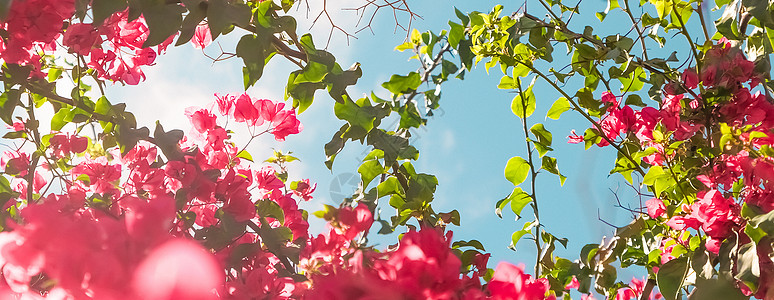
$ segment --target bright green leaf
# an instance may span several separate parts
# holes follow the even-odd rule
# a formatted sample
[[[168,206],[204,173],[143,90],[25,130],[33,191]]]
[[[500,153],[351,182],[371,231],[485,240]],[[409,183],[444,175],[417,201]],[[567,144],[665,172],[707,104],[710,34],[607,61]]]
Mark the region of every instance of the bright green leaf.
[[[510,159],[507,163],[504,171],[506,179],[510,181],[516,186],[522,183],[527,177],[530,171],[530,166],[528,162],[524,159],[520,157],[516,156]]]

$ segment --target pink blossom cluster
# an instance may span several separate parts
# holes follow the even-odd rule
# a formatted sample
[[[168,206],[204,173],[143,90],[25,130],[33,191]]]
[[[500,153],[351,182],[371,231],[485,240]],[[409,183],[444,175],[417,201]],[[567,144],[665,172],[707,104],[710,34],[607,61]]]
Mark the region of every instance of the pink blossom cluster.
[[[277,141],[284,141],[288,135],[300,133],[299,132],[304,129],[297,117],[294,109],[285,109],[285,103],[279,103],[264,99],[254,99],[245,93],[237,96],[231,95],[220,95],[216,94],[216,106],[221,115],[231,117],[237,122],[246,123],[250,127],[260,126],[266,123],[270,125],[270,131]],[[202,127],[206,127],[209,121],[200,122],[192,120],[197,128]]]
[[[774,137],[771,130],[774,126],[774,105],[758,90],[763,76],[754,70],[754,62],[747,60],[742,51],[722,40],[703,54],[701,69],[693,68],[685,69],[679,81],[665,85],[659,109],[648,107],[636,110],[627,105],[621,107],[617,97],[608,92],[603,93],[601,101],[609,105],[604,116],[600,119],[601,134],[614,141],[633,142],[640,145],[644,152],[642,161],[652,166],[672,168],[677,155],[694,156],[684,150],[712,147],[719,155],[708,160],[705,165],[699,166],[696,181],[701,183],[695,198],[671,202],[658,195],[645,203],[649,217],[663,221],[665,225],[679,234],[662,246],[662,264],[673,259],[672,250],[677,244],[687,247],[691,229],[703,232],[706,249],[717,254],[722,242],[732,234],[739,234],[741,244],[751,241],[742,230],[746,222],[740,215],[742,202],[767,212],[774,210],[774,196],[769,188],[774,181],[774,161],[769,155],[758,155],[760,151],[774,147]],[[582,142],[584,138],[573,133],[569,138],[571,143]],[[735,184],[742,184],[739,193],[732,192]],[[765,295],[766,287],[758,289],[757,296]],[[605,147],[609,143],[602,139],[596,145]],[[682,142],[681,149],[674,148],[675,142]]]
[[[0,282],[2,293],[22,297],[56,299],[253,299],[256,295],[278,297],[294,289],[294,279],[280,273],[289,271],[276,266],[280,258],[263,247],[261,237],[246,226],[249,221],[266,230],[286,227],[294,238],[280,243],[305,247],[308,239],[308,222],[297,201],[310,200],[316,186],[303,179],[290,190],[269,165],[255,169],[246,161],[236,156],[235,147],[215,118],[204,127],[201,119],[190,115],[196,134],[187,136],[180,146],[184,159],[164,162],[156,146],[143,141],[123,155],[113,148],[101,155],[94,151],[86,152],[90,142],[84,137],[60,133],[51,134],[46,156],[63,162],[56,166],[51,165],[39,173],[56,176],[64,185],[61,191],[27,199],[26,179],[31,162],[30,155],[22,150],[6,152],[0,161],[8,174],[16,174],[12,186],[19,196],[5,203],[4,208],[19,212],[17,217],[4,216],[4,226],[13,230],[0,233],[0,256],[3,278]],[[267,131],[281,137],[300,132],[300,124],[293,113],[283,110],[283,105],[264,100],[263,105],[277,109],[267,114],[269,123]],[[282,221],[275,216],[261,216],[256,213],[257,201],[272,201],[282,210]],[[36,178],[34,193],[41,193],[43,186],[51,187],[43,175],[40,184]],[[230,238],[234,240],[216,248],[209,245],[217,238]],[[23,126],[14,126],[19,131],[28,130]],[[223,114],[224,118],[233,119],[233,115]],[[61,164],[73,166],[62,170]],[[198,110],[202,114],[210,114],[205,110]]]
[[[404,234],[398,245],[391,250],[380,253],[367,248],[359,248],[349,237],[368,229],[372,221],[371,213],[365,205],[361,204],[353,209],[346,208],[339,210],[339,225],[333,228],[326,234],[314,238],[305,250],[302,265],[313,285],[306,296],[310,299],[510,299],[516,300],[556,299],[546,278],[536,279],[523,272],[523,268],[504,262],[498,265],[491,280],[483,287],[480,280],[487,269],[489,254],[478,254],[473,261],[474,269],[469,273],[459,273],[462,265],[459,257],[450,250],[451,232],[442,233],[439,228],[425,227],[418,231],[412,230]]]
[[[73,24],[64,32],[63,44],[68,47],[69,51],[84,56],[88,56],[88,67],[94,69],[100,79],[109,80],[135,85],[144,80],[145,76],[140,67],[153,64],[158,54],[163,53],[168,46],[173,42],[174,34],[154,49],[143,47],[149,35],[149,29],[142,16],[132,21],[128,20],[128,10],[115,13],[105,20],[103,24],[95,28],[94,24],[82,23]]]
[[[42,78],[45,74],[42,56],[54,54],[58,41],[71,53],[85,57],[87,67],[95,70],[99,79],[135,85],[144,80],[146,76],[140,67],[154,64],[155,59],[173,42],[174,34],[155,48],[143,47],[149,35],[149,30],[143,16],[131,21],[128,20],[128,10],[114,13],[101,24],[79,23],[74,19],[75,7],[75,0],[27,0],[23,1],[12,1],[7,20],[0,24],[0,28],[9,34],[6,39],[0,39],[0,57],[5,63],[32,66],[31,78]],[[211,41],[204,30],[198,30],[194,45],[200,48]]]
[[[618,300],[632,300],[641,299],[643,293],[646,285],[646,281],[637,279],[638,278],[633,278],[628,286],[618,289],[613,299]],[[578,279],[573,276],[571,283],[566,286],[566,289],[578,289],[580,285]],[[647,298],[651,300],[656,300],[663,299],[663,295],[661,293],[651,291]],[[594,300],[596,299],[593,294],[582,294],[581,300]]]
[[[55,41],[61,34],[66,21],[72,17],[75,11],[75,0],[28,0],[26,1],[12,1],[5,23],[0,23],[0,28],[9,34],[6,39],[0,39],[0,58],[7,63],[33,66],[38,72],[34,72],[32,76],[40,77],[44,74],[39,72],[41,66],[41,52],[50,52],[57,48]]]

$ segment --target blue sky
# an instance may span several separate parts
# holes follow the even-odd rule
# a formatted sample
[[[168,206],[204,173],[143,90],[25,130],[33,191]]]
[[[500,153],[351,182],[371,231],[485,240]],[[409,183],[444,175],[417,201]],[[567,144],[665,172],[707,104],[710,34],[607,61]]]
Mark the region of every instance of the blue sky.
[[[532,218],[526,207],[523,220],[516,222],[512,213],[506,212],[502,220],[494,214],[495,203],[509,194],[514,186],[503,177],[503,168],[510,157],[526,154],[520,120],[511,113],[510,105],[513,94],[496,88],[502,73],[495,67],[488,77],[482,65],[463,80],[444,84],[440,110],[430,119],[426,128],[415,131],[413,142],[420,152],[420,159],[414,163],[417,171],[436,175],[440,183],[435,198],[435,211],[459,210],[462,215],[462,227],[450,227],[455,233],[455,239],[479,239],[493,255],[489,266],[494,267],[498,261],[521,262],[532,269],[535,254],[534,245],[526,239],[518,243],[516,252],[507,249],[511,234]],[[538,109],[529,122],[542,122],[554,134],[554,147],[560,170],[568,177],[566,184],[560,188],[558,177],[547,173],[538,176],[537,195],[541,212],[541,221],[552,234],[570,239],[567,251],[559,248],[555,254],[574,260],[584,244],[600,242],[604,235],[611,236],[614,229],[598,220],[598,214],[607,222],[621,226],[628,224],[632,215],[617,207],[613,191],[617,191],[622,201],[636,206],[638,202],[619,175],[607,176],[615,158],[613,150],[594,147],[585,152],[582,145],[568,145],[565,138],[573,128],[580,133],[590,126],[576,114],[566,113],[561,121],[545,120],[545,112],[560,95],[542,83],[538,83],[536,90]],[[214,100],[213,93],[238,93],[242,92],[241,60],[236,58],[214,64],[188,44],[170,49],[167,54],[158,58],[156,66],[146,68],[147,81],[137,86],[113,86],[107,90],[108,97],[113,103],[126,102],[129,110],[134,112],[140,124],[151,125],[158,119],[168,128],[190,128],[183,114],[186,107],[207,105]],[[291,176],[310,179],[318,183],[313,202],[301,206],[313,212],[323,204],[340,203],[340,191],[353,191],[356,187],[338,183],[355,173],[365,147],[352,143],[338,156],[332,172],[324,166],[323,146],[343,123],[332,115],[332,99],[320,92],[311,108],[299,116],[305,127],[301,134],[289,137],[285,143],[278,144],[269,136],[248,148],[254,158],[268,157],[273,148],[294,152],[302,161],[292,166]],[[378,15],[374,23],[375,35],[363,31],[348,43],[341,34],[335,33],[328,49],[344,67],[360,61],[364,75],[349,93],[354,97],[375,91],[384,97],[388,96],[380,86],[392,74],[404,74],[417,69],[417,61],[406,61],[410,55],[392,50],[405,39],[406,32],[394,32],[392,14]],[[414,29],[438,31],[448,28],[447,21],[455,18],[453,5],[465,12],[474,10],[489,11],[496,1],[447,1],[411,1],[413,9],[424,18],[413,23]],[[282,100],[288,74],[294,66],[276,57],[267,68],[262,79],[248,91],[254,97]],[[586,20],[597,22],[592,13],[604,9],[605,2],[595,0],[584,2],[581,18],[574,20],[576,27]],[[227,51],[233,52],[241,33],[235,31],[204,50],[211,55],[218,55],[218,43]],[[336,22],[351,31],[356,31],[354,13],[333,8],[332,12]],[[330,27],[322,20],[310,30],[317,38],[316,45],[323,46]],[[340,7],[353,7],[358,1],[346,0],[334,4]],[[528,0],[530,11],[542,11],[537,1]],[[309,29],[310,22],[299,20],[299,32]],[[321,231],[322,221],[313,221],[313,234]],[[503,11],[512,12],[518,7],[508,4]],[[555,56],[561,55],[564,46],[558,45]],[[605,22],[618,30],[614,19]],[[627,281],[632,277],[619,275],[619,279]],[[381,209],[390,212],[386,202]],[[297,18],[304,19],[303,8]],[[632,25],[626,20],[625,29]]]

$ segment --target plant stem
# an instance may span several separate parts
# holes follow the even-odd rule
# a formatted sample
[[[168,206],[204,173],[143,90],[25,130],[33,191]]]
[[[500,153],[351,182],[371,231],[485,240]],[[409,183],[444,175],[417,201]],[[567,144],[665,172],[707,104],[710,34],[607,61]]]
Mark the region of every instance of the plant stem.
[[[649,60],[646,48],[645,42],[642,31],[637,24],[639,23],[636,21],[631,13],[630,8],[628,2],[628,0],[623,0],[625,11],[629,17],[638,35],[642,49],[643,55],[646,61]]]
[[[522,98],[522,114],[521,118],[523,130],[525,135],[526,147],[531,174],[530,173],[531,185],[531,195],[532,201],[531,205],[537,225],[535,228],[535,241],[536,251],[535,274],[536,277],[541,274],[541,268],[540,264],[541,258],[540,231],[539,209],[536,194],[536,180],[537,172],[534,165],[532,147],[532,143],[529,138],[529,131],[527,125],[527,101],[521,86],[521,81],[519,77],[516,78],[519,90],[519,94]]]

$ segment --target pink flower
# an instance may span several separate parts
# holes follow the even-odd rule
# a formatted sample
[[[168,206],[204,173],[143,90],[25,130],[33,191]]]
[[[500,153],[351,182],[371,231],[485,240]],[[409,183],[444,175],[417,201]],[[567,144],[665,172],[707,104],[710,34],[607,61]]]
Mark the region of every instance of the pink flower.
[[[270,167],[264,167],[260,170],[255,172],[255,181],[260,189],[267,191],[271,191],[281,189],[286,185],[276,176],[276,173],[274,169]]]
[[[606,91],[602,93],[601,100],[602,103],[611,103],[613,107],[614,105],[616,108],[619,104],[618,100],[617,99],[611,92],[607,91]]]
[[[80,137],[73,135],[57,134],[50,138],[49,142],[53,151],[53,155],[56,157],[62,157],[70,155],[72,153],[80,153],[86,150],[88,145],[88,138],[84,137]]]
[[[219,299],[218,295],[223,279],[223,271],[212,255],[207,252],[199,245],[190,241],[179,239],[174,239],[159,246],[141,263],[135,272],[132,284],[133,290],[137,298],[152,300],[162,300],[185,299],[198,300]]]
[[[14,131],[24,131],[25,129],[25,123],[21,121],[16,121],[18,122],[14,122],[12,126],[9,126],[5,125]]]
[[[78,179],[80,175],[86,175],[88,179],[86,180],[76,180],[80,183],[89,188],[93,191],[100,194],[109,193],[117,193],[118,191],[114,184],[121,176],[121,166],[108,164],[106,160],[99,159],[89,162],[84,162],[74,167],[71,172],[74,179]]]
[[[255,107],[252,102],[252,98],[245,93],[239,96],[236,101],[234,105],[234,120],[237,122],[246,122],[251,125],[260,124],[264,122],[260,118],[261,116],[259,112]]]
[[[200,24],[196,27],[192,42],[194,48],[198,49],[202,49],[208,46],[212,42],[212,38],[210,30],[207,24]]]
[[[674,230],[682,231],[688,228],[698,229],[700,225],[699,221],[689,216],[690,217],[681,216],[677,215],[669,219],[665,224],[669,226]]]
[[[580,284],[577,278],[578,277],[573,276],[571,282],[565,286],[565,289],[569,290],[572,289],[578,289],[580,286]]]
[[[369,230],[373,222],[373,216],[368,206],[363,203],[359,203],[357,207],[354,208],[346,207],[339,210],[339,220],[341,224],[347,226],[344,235],[346,239],[351,240],[358,234]]]
[[[699,79],[698,75],[695,70],[696,69],[691,68],[687,68],[683,73],[681,78],[685,85],[688,89],[695,89],[698,85]]]
[[[576,134],[575,130],[572,130],[570,135],[566,138],[568,138],[568,143],[575,144],[580,143],[584,141],[584,137]]]
[[[69,47],[70,52],[85,56],[89,54],[93,46],[101,42],[100,36],[92,24],[82,23],[78,23],[70,25],[64,35],[63,42],[64,46]]]
[[[543,278],[535,279],[530,275],[523,272],[523,267],[518,267],[502,261],[496,268],[492,279],[489,283],[488,287],[493,299],[499,300],[502,299],[525,300],[544,299],[556,299],[552,294],[548,294],[550,287],[547,279]]]
[[[310,179],[303,179],[305,180],[297,181],[296,183],[296,187],[293,191],[293,193],[300,197],[305,201],[309,201],[313,198],[311,195],[315,190],[317,186],[317,184],[310,185],[309,180]]]
[[[233,109],[234,109],[235,96],[229,95],[220,95],[216,93],[215,95],[216,99],[216,103],[220,114],[224,116],[232,115],[234,113]]]
[[[648,200],[647,200],[645,204],[647,208],[648,215],[653,219],[656,219],[664,216],[666,208],[662,200],[661,200],[657,198],[652,198]]]
[[[272,121],[272,125],[274,126],[272,133],[277,141],[284,141],[287,136],[292,134],[296,134],[300,133],[303,129],[303,125],[301,123],[296,117],[295,110],[289,111],[283,111],[283,113],[277,114]]]
[[[186,115],[189,119],[193,126],[196,131],[203,133],[215,128],[217,124],[217,117],[209,111],[205,109],[201,109],[195,110],[195,108],[190,108],[186,110]]]

